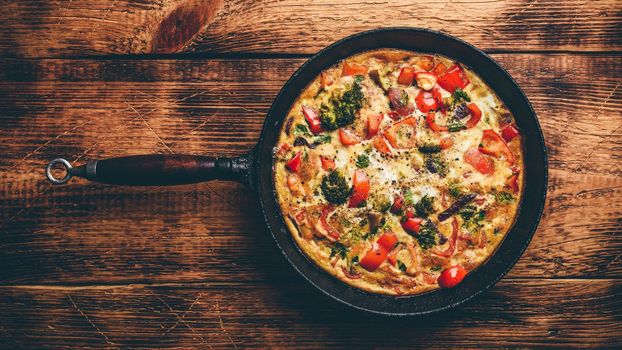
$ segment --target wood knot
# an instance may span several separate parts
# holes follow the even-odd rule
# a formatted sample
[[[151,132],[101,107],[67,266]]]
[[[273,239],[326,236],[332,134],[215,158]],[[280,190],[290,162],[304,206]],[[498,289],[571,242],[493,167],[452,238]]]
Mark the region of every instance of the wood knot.
[[[202,29],[213,21],[217,14],[224,6],[224,0],[213,0],[209,1],[189,1],[182,4],[176,8],[167,16],[162,21],[159,25],[152,38],[150,47],[152,53],[173,53],[178,51],[193,39]]]

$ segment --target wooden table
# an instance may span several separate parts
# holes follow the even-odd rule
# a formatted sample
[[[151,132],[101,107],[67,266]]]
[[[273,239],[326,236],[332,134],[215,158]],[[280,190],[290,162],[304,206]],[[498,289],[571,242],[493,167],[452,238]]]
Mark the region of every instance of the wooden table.
[[[22,0],[0,5],[0,207],[0,348],[124,347],[211,348],[428,348],[622,347],[622,4],[618,1],[420,1],[256,1],[84,0],[62,1]],[[550,158],[549,189],[544,217],[525,255],[501,282],[463,307],[424,319],[378,317],[350,310],[322,295],[291,270],[266,231],[251,192],[238,184],[223,182],[165,188],[126,188],[75,181],[65,186],[51,187],[42,175],[45,163],[59,155],[77,163],[105,157],[151,152],[235,155],[248,151],[257,140],[265,114],[280,87],[306,58],[331,42],[355,32],[384,26],[419,26],[445,31],[468,41],[487,51],[514,76],[534,105],[545,133]]]

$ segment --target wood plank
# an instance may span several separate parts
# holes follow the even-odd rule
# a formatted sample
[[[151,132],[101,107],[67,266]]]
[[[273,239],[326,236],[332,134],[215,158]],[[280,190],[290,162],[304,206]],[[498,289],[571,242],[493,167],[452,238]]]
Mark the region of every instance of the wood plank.
[[[458,1],[373,1],[339,2],[325,0],[302,3],[296,0],[223,0],[204,2],[193,0],[164,0],[160,1],[122,0],[113,2],[101,0],[45,1],[40,0],[27,0],[5,4],[0,10],[3,25],[0,29],[0,55],[16,57],[42,57],[187,52],[232,53],[268,53],[311,54],[341,38],[360,31],[389,26],[412,26],[440,30],[467,40],[485,50],[541,51],[545,50],[582,51],[620,51],[622,47],[622,11],[617,0],[578,1],[562,2],[550,0]]]
[[[248,151],[256,141],[267,109],[283,82],[302,63],[302,59],[109,61],[84,60],[0,60],[0,142],[5,156],[0,161],[1,263],[0,284],[78,283],[140,283],[196,281],[251,281],[282,280],[286,265],[264,228],[252,194],[239,185],[223,182],[171,188],[118,188],[78,181],[66,186],[51,188],[42,175],[44,163],[60,154],[76,161],[134,153],[163,152],[220,154],[233,155]],[[617,55],[577,55],[499,54],[494,57],[506,67],[527,93],[540,117],[550,154],[550,189],[544,219],[528,250],[509,277],[622,277],[622,234],[622,163],[620,159],[622,112],[622,71]],[[277,254],[278,259],[264,259]]]
[[[352,310],[336,303],[295,277],[290,283],[270,285],[236,284],[218,285],[206,283],[189,286],[137,286],[70,288],[0,288],[0,299],[4,301],[0,313],[0,331],[9,346],[36,347],[43,343],[52,348],[77,347],[241,348],[288,348],[295,344],[296,349],[338,348],[408,348],[457,349],[554,347],[559,348],[619,348],[622,344],[622,325],[619,316],[622,311],[622,280],[505,280],[464,306],[446,313],[424,318],[395,318],[379,317]]]

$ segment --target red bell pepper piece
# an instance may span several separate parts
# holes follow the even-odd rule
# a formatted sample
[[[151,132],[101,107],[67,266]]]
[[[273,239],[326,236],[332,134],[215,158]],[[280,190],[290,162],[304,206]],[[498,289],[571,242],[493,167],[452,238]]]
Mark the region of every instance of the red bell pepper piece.
[[[349,207],[352,208],[357,207],[360,203],[364,201],[368,198],[370,187],[370,183],[369,179],[365,173],[361,170],[355,170],[353,177],[353,187],[351,196],[349,202]]]
[[[396,197],[395,197],[394,201],[390,209],[390,212],[397,215],[401,214],[403,210],[404,204],[404,199],[402,196],[398,196]]]
[[[399,120],[400,118],[400,117],[399,113],[398,113],[394,111],[389,111],[388,113],[387,111],[387,115],[392,119],[395,120]]]
[[[459,284],[464,278],[467,274],[467,270],[463,268],[463,267],[459,265],[455,265],[441,272],[441,273],[437,280],[438,284],[443,288],[452,288]]]
[[[386,232],[380,236],[377,242],[380,245],[385,248],[388,252],[392,250],[397,243],[398,242],[398,238],[397,237],[394,233],[390,232]]]
[[[384,154],[391,154],[391,150],[385,138],[379,135],[376,135],[372,140],[373,146],[380,152]]]
[[[325,157],[321,157],[321,161],[322,167],[324,170],[331,170],[335,169],[335,163],[332,159]]]
[[[514,163],[514,156],[512,152],[503,139],[494,130],[488,129],[483,131],[483,134],[479,151],[482,153],[493,156],[498,158],[503,157],[506,161],[510,165]]]
[[[425,113],[436,110],[438,107],[438,102],[433,93],[428,91],[420,90],[419,94],[416,96],[415,101],[418,108],[421,112]]]
[[[290,169],[290,170],[294,172],[298,172],[300,171],[301,161],[301,152],[299,151],[286,163],[286,167]]]
[[[360,266],[368,271],[373,272],[386,260],[388,252],[387,249],[382,246],[376,242],[373,242],[371,248],[360,261],[359,264]]]
[[[437,77],[434,73],[428,72],[417,72],[415,76],[417,83],[418,86],[422,89],[428,91],[432,90],[434,86],[435,86],[437,81]]]
[[[342,69],[342,76],[361,75],[362,75],[366,74],[368,69],[366,66],[354,63],[351,63],[347,61],[346,60],[343,64]]]
[[[520,135],[520,133],[516,127],[512,124],[507,124],[509,125],[504,126],[501,131],[501,134],[503,138],[506,142],[510,142],[511,140]]]
[[[471,115],[470,119],[466,122],[466,127],[468,128],[472,128],[478,124],[481,118],[482,114],[482,113],[478,106],[474,103],[468,103],[467,107]]]
[[[399,128],[406,125],[412,127],[411,133],[411,137],[406,147],[410,147],[416,143],[416,138],[415,140],[416,133],[417,119],[411,116],[404,119],[395,123],[384,131],[383,135],[389,143],[390,143],[392,147],[397,148],[398,144],[397,143],[397,135],[396,133]]]
[[[465,152],[464,156],[464,160],[478,171],[481,173],[486,175],[494,173],[494,161],[490,158],[481,153],[477,148],[471,148]]]
[[[419,218],[409,217],[411,218],[407,218],[402,222],[402,226],[407,233],[413,234],[417,234],[419,231],[421,224],[423,220]]]
[[[447,69],[447,66],[441,62],[439,62],[434,68],[432,72],[438,76],[442,75]]]
[[[415,72],[414,68],[410,67],[403,67],[400,71],[400,73],[397,80],[399,84],[410,86],[413,82],[415,78]]]
[[[452,93],[454,92],[456,88],[464,89],[470,82],[466,74],[459,64],[454,64],[443,73],[438,79],[438,84],[444,89]]]
[[[380,125],[384,117],[382,113],[377,115],[372,115],[368,116],[367,123],[367,134],[368,138],[370,138],[377,134],[379,130]]]
[[[309,126],[310,131],[315,134],[316,134],[320,133],[324,131],[321,125],[321,121],[317,112],[316,110],[311,107],[303,105],[302,107],[302,111]]]
[[[360,142],[360,139],[354,134],[346,129],[340,128],[339,131],[339,138],[342,144],[346,146],[352,145],[356,144]]]
[[[429,112],[426,117],[426,121],[428,125],[433,131],[437,132],[448,131],[448,127],[444,125],[440,125],[436,124],[435,117],[435,113],[433,112]]]

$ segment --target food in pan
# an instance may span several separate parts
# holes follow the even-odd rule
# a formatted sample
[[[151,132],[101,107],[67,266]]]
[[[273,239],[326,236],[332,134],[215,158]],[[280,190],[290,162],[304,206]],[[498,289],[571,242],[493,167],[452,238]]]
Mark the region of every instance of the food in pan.
[[[392,49],[367,52],[350,57],[325,70],[303,90],[285,117],[274,153],[274,186],[284,219],[295,241],[310,260],[343,282],[369,292],[396,295],[409,295],[457,285],[471,271],[486,261],[493,253],[513,224],[521,197],[523,172],[523,159],[520,133],[510,112],[492,90],[469,68],[448,58]]]

